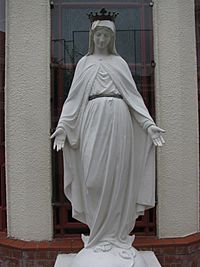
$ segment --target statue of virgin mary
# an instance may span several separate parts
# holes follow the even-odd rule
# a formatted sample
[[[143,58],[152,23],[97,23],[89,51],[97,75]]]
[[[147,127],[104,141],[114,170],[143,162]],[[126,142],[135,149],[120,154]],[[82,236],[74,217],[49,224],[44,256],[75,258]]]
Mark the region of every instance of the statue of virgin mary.
[[[134,81],[128,66],[124,59],[117,52],[115,46],[115,23],[107,17],[102,19],[94,17],[89,35],[89,51],[77,64],[69,95],[64,104],[57,128],[51,138],[55,137],[54,148],[58,150],[63,149],[64,167],[64,190],[66,197],[70,200],[72,205],[73,217],[88,226],[90,230],[90,235],[82,237],[86,249],[92,248],[96,251],[109,251],[115,248],[125,251],[130,250],[134,237],[129,235],[138,216],[143,214],[145,210],[155,206],[155,180],[154,147],[163,145],[164,141],[161,133],[165,131],[156,126],[146,107]]]

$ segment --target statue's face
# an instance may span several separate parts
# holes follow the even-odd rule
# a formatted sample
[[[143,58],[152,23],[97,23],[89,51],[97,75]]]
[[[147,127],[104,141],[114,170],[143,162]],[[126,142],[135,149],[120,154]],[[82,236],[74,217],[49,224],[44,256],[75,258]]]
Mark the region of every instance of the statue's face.
[[[94,36],[94,41],[95,47],[97,47],[99,49],[103,49],[107,48],[111,40],[111,36],[110,31],[105,28],[101,28],[103,29],[99,29],[95,31]]]

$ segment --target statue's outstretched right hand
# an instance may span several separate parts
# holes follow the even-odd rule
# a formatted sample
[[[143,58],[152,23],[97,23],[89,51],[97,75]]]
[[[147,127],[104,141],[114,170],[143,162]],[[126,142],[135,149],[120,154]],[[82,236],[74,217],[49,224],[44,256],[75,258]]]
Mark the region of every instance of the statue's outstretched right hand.
[[[63,149],[66,137],[66,135],[65,131],[61,128],[57,128],[55,132],[52,134],[50,138],[52,139],[55,138],[53,146],[54,151],[56,149],[58,151],[62,149]]]

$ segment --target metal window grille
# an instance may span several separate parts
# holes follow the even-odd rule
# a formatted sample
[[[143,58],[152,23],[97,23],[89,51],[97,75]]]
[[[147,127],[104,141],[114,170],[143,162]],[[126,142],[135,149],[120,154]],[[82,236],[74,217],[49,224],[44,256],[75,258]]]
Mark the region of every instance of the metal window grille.
[[[93,1],[93,3],[87,2],[73,2],[62,0],[56,0],[52,9],[52,31],[51,54],[51,101],[52,123],[52,131],[56,127],[60,114],[63,103],[68,94],[71,82],[73,77],[75,66],[79,58],[84,55],[87,51],[83,51],[82,47],[87,39],[89,24],[83,30],[81,23],[81,14],[85,14],[89,11],[98,10],[102,7],[112,10],[119,11],[120,14],[126,16],[125,20],[132,21],[132,16],[137,17],[137,21],[126,28],[117,29],[117,36],[121,37],[119,41],[124,38],[128,39],[131,46],[131,54],[127,54],[129,47],[125,47],[118,53],[125,58],[129,65],[137,85],[152,116],[155,117],[154,88],[154,70],[155,64],[153,56],[153,41],[152,18],[152,2],[143,0],[135,0],[121,3],[117,1],[113,3],[112,1],[100,3]],[[89,232],[87,226],[80,223],[72,218],[71,210],[71,206],[69,202],[65,197],[63,191],[63,175],[62,152],[57,153],[53,151],[52,156],[53,184],[53,200],[52,200],[54,220],[54,237],[63,237],[70,234],[85,233]],[[133,232],[140,235],[156,235],[156,212],[155,208],[145,212],[145,215],[138,218]],[[73,29],[71,22],[67,20],[71,15],[77,24],[81,24],[80,29]],[[72,12],[77,12],[75,18]],[[125,41],[123,44],[119,44],[119,48],[124,45]],[[71,31],[71,34],[66,33],[66,31]]]

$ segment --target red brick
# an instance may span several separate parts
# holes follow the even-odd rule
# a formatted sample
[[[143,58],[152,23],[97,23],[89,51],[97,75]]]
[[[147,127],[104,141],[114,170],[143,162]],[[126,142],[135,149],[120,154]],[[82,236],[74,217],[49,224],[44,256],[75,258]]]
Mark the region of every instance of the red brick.
[[[37,267],[54,267],[55,261],[36,261],[35,264]]]
[[[41,249],[46,249],[50,247],[51,242],[47,242],[43,241],[45,242],[40,242],[38,243],[38,247],[36,248]]]
[[[33,241],[29,242],[24,242],[23,247],[22,245],[21,249],[26,250],[34,250],[38,248],[38,242],[34,242]]]
[[[55,260],[58,254],[58,253],[57,249],[56,251],[49,251],[48,254],[48,258],[52,260]]]
[[[17,240],[9,239],[8,238],[4,240],[3,245],[4,245],[8,247],[13,249],[14,248],[22,249],[26,243],[26,242],[21,240]]]
[[[162,267],[164,265],[165,261],[165,257],[163,256],[157,256],[157,258],[158,260]]]
[[[41,259],[42,260],[49,259],[49,254],[47,250],[37,250],[35,254],[35,259],[40,260]]]
[[[165,255],[165,263],[172,264],[182,263],[183,261],[182,256],[172,255],[169,256],[168,254],[166,257]],[[176,266],[171,266],[174,267]]]
[[[10,248],[4,247],[2,249],[2,254],[3,256],[11,258],[12,256],[11,257],[12,251]]]
[[[35,259],[35,256],[36,252],[37,251],[33,250],[28,251],[30,250],[26,251],[23,251],[23,259],[30,260]]]
[[[188,245],[188,249],[189,253],[190,253],[200,250],[200,244],[194,244],[189,246]]]
[[[161,255],[174,255],[176,251],[176,248],[174,247],[169,246],[161,248]]]
[[[20,250],[14,249],[9,251],[11,251],[11,256],[12,258],[21,259],[22,257],[22,251]]]
[[[198,267],[197,264],[197,262],[193,262],[191,267]]]
[[[185,255],[183,254],[188,254],[188,247],[186,246],[176,246],[175,250],[176,248],[176,254],[180,254]]]
[[[10,259],[8,262],[8,266],[11,267],[22,267],[22,264],[20,260],[14,259]]]
[[[23,263],[23,267],[36,267],[34,261],[26,261],[24,262]]]
[[[158,255],[162,255],[162,248],[156,247],[157,248],[153,248],[154,253],[158,256]]]
[[[2,240],[0,240],[0,267],[3,261],[3,267],[22,267],[22,261],[23,263],[23,267],[53,267],[58,253],[74,253],[79,251],[82,246],[82,244],[79,237],[67,238],[58,240],[54,240],[51,242],[26,242],[24,241],[7,239],[2,237]],[[137,248],[140,250],[153,250],[157,256],[157,257],[160,262],[162,267],[200,267],[200,234],[199,234],[184,238],[170,239],[159,240],[154,237],[154,239],[149,238],[147,239],[143,238],[138,239],[137,244]]]

